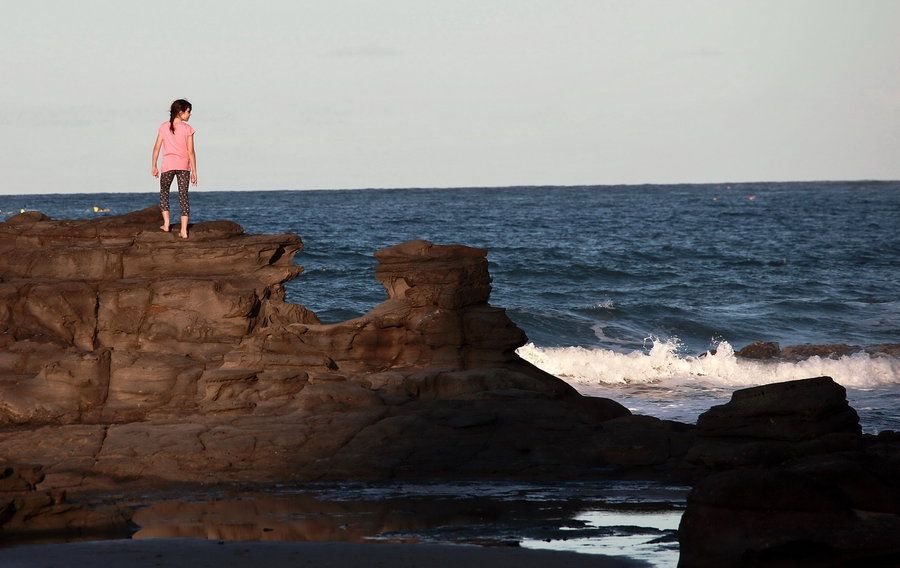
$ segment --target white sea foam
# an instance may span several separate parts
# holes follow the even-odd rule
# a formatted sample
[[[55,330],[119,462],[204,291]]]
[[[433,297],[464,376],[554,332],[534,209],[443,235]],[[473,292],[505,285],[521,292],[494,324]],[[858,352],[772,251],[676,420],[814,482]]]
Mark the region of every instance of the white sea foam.
[[[861,389],[900,384],[900,358],[870,355],[861,353],[834,358],[813,357],[800,361],[762,361],[736,357],[732,345],[721,341],[714,352],[699,357],[678,355],[678,342],[655,340],[648,352],[640,351],[622,353],[600,348],[589,349],[580,347],[542,348],[529,343],[518,350],[518,354],[538,367],[571,383],[577,387],[613,387],[617,385],[663,385],[672,386],[688,384],[718,388],[740,388],[789,380],[828,375],[843,386]]]
[[[678,342],[654,340],[650,350],[621,353],[606,349],[588,349],[579,347],[541,348],[529,343],[518,350],[519,355],[544,370],[565,380],[584,395],[612,398],[636,413],[691,423],[711,406],[726,403],[736,389],[783,381],[828,375],[847,388],[849,401],[859,413],[863,430],[870,433],[886,430],[900,430],[896,409],[900,400],[900,358],[868,355],[861,353],[834,359],[814,357],[801,361],[760,361],[735,357],[733,348],[726,342],[719,343],[715,352],[701,357],[678,355]]]

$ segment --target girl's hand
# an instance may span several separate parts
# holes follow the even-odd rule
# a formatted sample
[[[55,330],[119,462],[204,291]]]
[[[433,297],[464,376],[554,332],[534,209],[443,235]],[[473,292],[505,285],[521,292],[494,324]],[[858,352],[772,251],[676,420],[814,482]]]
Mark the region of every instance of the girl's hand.
[[[196,186],[198,182],[198,177],[196,172],[192,171],[191,174],[191,183]]]
[[[158,134],[153,148],[151,162],[152,166],[151,173],[153,177],[159,177],[159,172],[157,168],[159,154],[163,141],[162,134]]]

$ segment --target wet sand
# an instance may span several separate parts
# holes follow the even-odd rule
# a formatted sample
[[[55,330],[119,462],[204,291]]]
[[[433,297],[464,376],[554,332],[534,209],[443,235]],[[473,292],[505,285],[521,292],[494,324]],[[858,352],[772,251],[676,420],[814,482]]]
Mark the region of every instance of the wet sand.
[[[484,547],[469,545],[340,543],[332,542],[231,542],[194,539],[144,539],[52,544],[27,545],[0,550],[0,566],[7,568],[92,568],[99,566],[138,568],[297,568],[301,567],[340,568],[352,566],[396,568],[481,568],[555,568],[561,566],[569,568],[612,568],[645,567],[650,565],[628,558],[572,553],[522,549],[514,547]]]

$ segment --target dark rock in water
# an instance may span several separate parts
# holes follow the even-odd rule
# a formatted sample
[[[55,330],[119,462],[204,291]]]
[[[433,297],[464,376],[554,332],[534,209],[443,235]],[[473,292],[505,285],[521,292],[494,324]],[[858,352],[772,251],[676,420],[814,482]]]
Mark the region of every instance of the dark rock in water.
[[[756,342],[742,348],[734,354],[739,357],[762,360],[777,359],[800,360],[816,357],[838,358],[864,351],[861,346],[842,344],[817,344],[795,345],[781,348],[777,342]],[[896,344],[883,344],[867,348],[864,350],[871,353],[900,354],[900,347]]]
[[[729,403],[713,407],[697,419],[697,443],[691,448],[687,457],[688,462],[707,470],[752,466],[775,465],[798,455],[819,454],[857,448],[861,434],[857,412],[846,402],[846,389],[828,377],[819,377],[760,386],[736,391]]]
[[[30,211],[26,212],[23,212],[10,217],[6,221],[7,224],[14,225],[30,224],[32,223],[51,220],[50,218],[44,214],[36,211]]]
[[[828,377],[817,377],[759,386],[735,391],[730,402],[713,407],[698,418],[697,425],[698,436],[712,438],[723,437],[796,441],[814,439],[830,434],[850,434],[856,436],[861,434],[857,412],[847,403],[846,389]]]
[[[816,356],[819,357],[830,357],[837,358],[863,351],[860,346],[854,346],[843,344],[828,344],[826,345],[803,345],[789,346],[782,349],[781,354],[782,358],[795,359],[804,359]]]
[[[900,343],[885,343],[871,346],[866,348],[866,351],[871,354],[876,354],[896,356],[900,356]]]
[[[780,355],[781,351],[778,342],[756,342],[746,346],[735,353],[736,356],[747,358],[766,360]]]

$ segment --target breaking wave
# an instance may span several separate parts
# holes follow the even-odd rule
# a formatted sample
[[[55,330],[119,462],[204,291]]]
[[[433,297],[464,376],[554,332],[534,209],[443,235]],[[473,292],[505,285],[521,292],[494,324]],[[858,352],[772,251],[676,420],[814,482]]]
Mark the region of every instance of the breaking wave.
[[[523,358],[538,367],[571,383],[585,387],[593,385],[611,386],[615,385],[699,382],[706,385],[738,388],[827,375],[846,387],[863,388],[900,384],[900,358],[857,353],[838,358],[812,357],[799,361],[765,361],[736,357],[732,346],[726,341],[719,342],[715,350],[700,356],[680,356],[678,342],[654,340],[649,352],[637,351],[621,353],[607,349],[589,349],[582,347],[538,347],[531,343],[520,348],[517,352]]]
[[[654,340],[649,351],[616,352],[608,349],[574,347],[542,348],[529,343],[518,350],[520,356],[542,369],[566,381],[584,395],[610,398],[622,404],[634,413],[690,423],[712,406],[728,402],[734,390],[777,382],[828,375],[846,388],[848,401],[857,410],[864,433],[875,433],[886,430],[900,431],[900,419],[894,410],[900,403],[900,358],[862,353],[835,358],[812,357],[801,361],[761,361],[736,357],[730,343],[720,341],[715,351],[699,356],[684,356],[677,354],[680,347],[677,341]]]
[[[600,348],[591,349],[579,347],[544,348],[529,343],[517,351],[520,356],[538,367],[571,383],[578,388],[589,391],[592,386],[610,387],[618,385],[661,384],[672,386],[689,383],[695,383],[710,387],[741,388],[790,380],[821,376],[829,376],[844,387],[863,388],[900,384],[900,357],[874,356],[863,352],[836,358],[811,357],[800,361],[763,361],[736,357],[732,346],[726,341],[719,342],[715,350],[700,356],[684,356],[677,354],[680,346],[676,340],[653,340],[652,346],[647,352],[637,351],[622,353]]]

